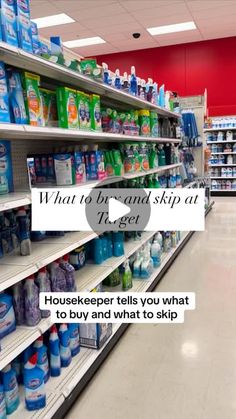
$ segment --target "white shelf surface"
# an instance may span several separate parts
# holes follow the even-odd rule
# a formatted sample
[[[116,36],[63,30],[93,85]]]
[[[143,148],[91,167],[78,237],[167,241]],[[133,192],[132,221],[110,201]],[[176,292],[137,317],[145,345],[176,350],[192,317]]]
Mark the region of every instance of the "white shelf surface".
[[[26,192],[15,192],[4,195],[0,195],[0,211],[3,211],[11,209],[30,204],[31,200],[30,192]]]
[[[211,154],[216,155],[222,155],[220,154],[227,155],[236,154],[236,152],[226,151],[222,152],[211,152]]]
[[[236,143],[236,139],[234,140],[228,141],[224,140],[216,141],[218,140],[214,141],[209,141],[208,140],[207,145],[216,144],[232,144]]]
[[[236,193],[236,189],[211,189],[211,192],[232,192]]]
[[[180,143],[181,139],[158,137],[149,137],[119,134],[107,133],[100,131],[86,131],[78,129],[67,129],[51,127],[36,127],[29,125],[22,125],[11,123],[0,123],[0,137],[3,138],[7,137],[15,139],[36,140],[40,139],[45,141],[54,139],[66,141],[66,140],[75,141],[84,141],[85,139],[98,142],[123,142],[132,141],[137,142],[166,143]]]
[[[55,81],[61,81],[65,85],[68,83],[76,88],[88,90],[92,93],[98,94],[115,103],[118,102],[124,105],[128,105],[138,109],[146,109],[155,110],[160,115],[171,117],[179,118],[181,115],[150,103],[144,100],[140,99],[125,92],[114,88],[79,73],[66,68],[65,67],[51,62],[35,55],[28,53],[21,49],[10,46],[6,43],[0,41],[0,54],[1,58],[5,63],[19,67],[43,76],[47,75],[47,77],[52,79]]]
[[[42,267],[47,265],[58,258],[91,240],[97,236],[97,234],[93,232],[75,232],[73,233],[67,233],[62,237],[48,238],[41,242],[32,243],[32,252],[30,256],[10,255],[0,259],[0,292],[30,275],[38,271]]]
[[[212,176],[209,178],[214,179],[230,179],[228,180],[236,179],[236,177],[222,176]]]
[[[212,168],[217,167],[227,166],[232,167],[236,166],[236,164],[212,164],[210,165],[208,166],[210,167],[214,167]]]

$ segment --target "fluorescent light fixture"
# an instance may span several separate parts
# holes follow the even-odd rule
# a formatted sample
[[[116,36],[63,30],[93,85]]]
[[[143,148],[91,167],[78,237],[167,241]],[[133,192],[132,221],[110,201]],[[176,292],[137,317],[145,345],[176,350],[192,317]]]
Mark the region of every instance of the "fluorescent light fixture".
[[[196,26],[194,22],[192,21],[188,21],[190,22],[185,22],[176,24],[160,26],[157,27],[147,28],[147,31],[152,35],[158,35],[171,33],[185,31],[191,30],[195,30],[196,28]]]
[[[87,38],[79,39],[63,42],[63,45],[68,48],[74,48],[86,46],[100,44],[105,43],[107,42],[100,37],[90,37],[92,38]]]
[[[38,28],[44,28],[48,27],[61,25],[75,22],[76,21],[69,16],[64,13],[60,14],[54,15],[33,19],[31,20],[37,24]]]

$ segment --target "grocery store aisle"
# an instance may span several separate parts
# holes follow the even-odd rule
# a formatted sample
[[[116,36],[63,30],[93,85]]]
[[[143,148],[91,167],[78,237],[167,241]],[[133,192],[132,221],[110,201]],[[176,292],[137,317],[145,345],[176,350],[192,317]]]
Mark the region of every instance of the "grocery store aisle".
[[[195,233],[158,286],[156,291],[196,291],[196,310],[185,312],[185,324],[173,325],[133,325],[127,331],[68,414],[67,419],[154,419],[236,419],[236,402],[235,398],[236,378],[236,324],[235,320],[236,282],[236,198],[215,198],[216,203],[206,221],[206,231],[202,233]]]

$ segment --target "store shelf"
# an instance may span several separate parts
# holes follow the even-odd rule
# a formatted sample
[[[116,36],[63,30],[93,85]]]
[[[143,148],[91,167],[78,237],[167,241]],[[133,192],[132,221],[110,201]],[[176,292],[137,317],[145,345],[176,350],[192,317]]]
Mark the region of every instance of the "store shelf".
[[[97,236],[97,234],[93,232],[75,232],[73,233],[68,233],[63,237],[48,238],[41,242],[32,243],[32,251],[29,256],[11,255],[7,256],[0,260],[0,292],[39,270],[41,267],[45,266],[69,252],[91,240]]]
[[[179,118],[180,114],[175,113],[155,105],[131,95],[123,91],[119,90],[76,72],[32,54],[26,52],[21,49],[10,46],[4,42],[0,42],[0,58],[7,64],[13,65],[16,67],[30,71],[53,80],[62,82],[65,86],[67,84],[71,86],[104,96],[106,100],[112,102],[130,106],[133,108],[142,109],[148,109],[157,111],[158,114],[169,117]]]
[[[220,154],[227,155],[236,154],[236,152],[226,151],[228,152],[211,152],[211,154],[218,155],[222,155]]]
[[[211,176],[210,179],[236,179],[236,177],[222,176]]]
[[[207,132],[223,131],[231,131],[236,130],[236,127],[222,127],[220,128],[206,128],[202,131]]]
[[[236,139],[234,140],[228,141],[224,140],[216,141],[218,140],[214,141],[207,141],[207,145],[216,144],[232,144],[236,143]]]
[[[31,201],[30,192],[15,192],[13,193],[12,193],[0,196],[0,212],[3,211],[11,209],[30,204]]]
[[[213,164],[209,165],[210,169],[211,167],[215,168],[213,167],[218,167],[227,166],[232,167],[236,166],[236,164],[214,164],[212,165]]]
[[[102,142],[115,142],[123,142],[132,141],[137,142],[166,143],[174,143],[178,144],[182,141],[180,139],[157,137],[147,137],[128,135],[107,133],[95,131],[85,131],[77,129],[66,129],[50,127],[36,127],[28,125],[20,125],[12,123],[0,123],[0,138],[6,138],[10,139],[39,140],[50,140],[55,139],[64,141],[68,140],[73,141],[83,141],[87,139],[91,141]]]
[[[211,189],[210,191],[214,193],[215,192],[225,192],[229,193],[227,192],[231,193],[235,193],[236,195],[236,189]]]

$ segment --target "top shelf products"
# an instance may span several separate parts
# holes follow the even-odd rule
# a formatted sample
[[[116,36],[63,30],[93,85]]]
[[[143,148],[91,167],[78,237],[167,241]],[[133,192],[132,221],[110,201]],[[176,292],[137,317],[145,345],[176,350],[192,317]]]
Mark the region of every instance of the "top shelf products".
[[[223,117],[210,117],[206,119],[204,125],[205,131],[212,130],[210,131],[219,130],[224,130],[235,129],[236,131],[236,116],[227,116]]]

